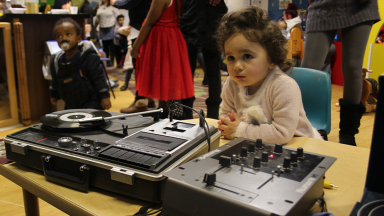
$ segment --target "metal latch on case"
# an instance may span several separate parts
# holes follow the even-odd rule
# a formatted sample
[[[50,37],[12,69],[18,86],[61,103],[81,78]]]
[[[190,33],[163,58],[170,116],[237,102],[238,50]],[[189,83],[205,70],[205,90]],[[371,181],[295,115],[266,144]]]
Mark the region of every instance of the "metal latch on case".
[[[25,155],[28,153],[28,146],[29,145],[25,144],[18,142],[17,142],[14,141],[10,143],[11,150],[12,152],[20,154]]]
[[[131,185],[133,185],[134,181],[134,176],[135,172],[130,171],[126,169],[118,168],[115,167],[110,170],[111,174],[111,179],[116,181]]]

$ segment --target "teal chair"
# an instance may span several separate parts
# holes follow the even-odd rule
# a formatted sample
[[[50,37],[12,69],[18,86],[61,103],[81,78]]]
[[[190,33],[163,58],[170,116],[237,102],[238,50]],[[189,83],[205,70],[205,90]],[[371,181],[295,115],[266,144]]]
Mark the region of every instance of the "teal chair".
[[[330,77],[328,73],[322,71],[311,69],[304,68],[294,67],[291,72],[288,72],[288,75],[292,77],[297,82],[299,86],[301,91],[303,104],[307,117],[313,126],[327,139],[327,134],[329,134],[331,129],[331,102],[332,90]],[[326,134],[324,134],[323,130],[325,130]]]

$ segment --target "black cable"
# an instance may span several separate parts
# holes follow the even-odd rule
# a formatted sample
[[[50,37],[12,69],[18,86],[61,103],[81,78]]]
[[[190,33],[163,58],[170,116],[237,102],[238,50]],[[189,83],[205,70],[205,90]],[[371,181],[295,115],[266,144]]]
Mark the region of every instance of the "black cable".
[[[321,197],[319,199],[321,203],[321,212],[328,212],[327,207],[327,205],[324,198],[324,190],[323,193]]]
[[[209,128],[208,124],[205,119],[206,118],[199,113],[199,112],[192,108],[177,102],[173,103],[177,106],[179,106],[187,108],[194,111],[195,112],[199,115],[200,119],[204,120],[204,121],[206,125],[206,127],[203,127],[205,134],[207,138],[208,148],[208,152],[210,151],[210,147],[211,147],[210,143],[210,139]]]

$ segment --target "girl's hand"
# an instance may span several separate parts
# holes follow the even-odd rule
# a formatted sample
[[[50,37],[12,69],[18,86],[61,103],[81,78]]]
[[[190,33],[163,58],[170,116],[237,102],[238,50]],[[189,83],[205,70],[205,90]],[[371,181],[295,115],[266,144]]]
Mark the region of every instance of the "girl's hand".
[[[139,50],[134,49],[136,48],[132,48],[131,53],[132,58],[140,58],[139,51]]]
[[[225,137],[223,138],[229,139],[233,139],[234,137],[234,135],[238,126],[242,120],[243,119],[239,117],[236,112],[232,110],[231,113],[229,113],[227,114],[229,118],[229,119],[221,117],[219,117],[218,128],[221,132],[221,135]]]

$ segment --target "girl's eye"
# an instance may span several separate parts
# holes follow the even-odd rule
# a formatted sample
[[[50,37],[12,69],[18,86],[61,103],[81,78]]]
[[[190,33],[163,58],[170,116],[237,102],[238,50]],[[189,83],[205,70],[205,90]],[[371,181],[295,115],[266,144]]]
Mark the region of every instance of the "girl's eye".
[[[234,58],[233,56],[228,56],[227,59],[227,61],[231,61],[235,59]]]
[[[244,57],[244,59],[252,59],[253,57],[253,56],[249,54],[245,54]]]

